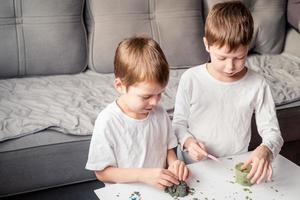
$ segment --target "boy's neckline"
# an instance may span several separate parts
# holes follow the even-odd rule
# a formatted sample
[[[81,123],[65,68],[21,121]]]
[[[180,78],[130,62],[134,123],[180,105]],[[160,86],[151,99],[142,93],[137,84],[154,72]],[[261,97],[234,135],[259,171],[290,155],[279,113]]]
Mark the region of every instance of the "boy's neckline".
[[[125,118],[130,120],[133,121],[138,122],[142,122],[148,119],[151,112],[148,113],[145,117],[141,118],[136,118],[132,116],[131,116],[125,112],[121,106],[119,105],[117,101],[119,100],[117,98],[114,102],[114,103],[118,110]]]
[[[205,63],[207,64],[204,64],[205,70],[209,78],[219,83],[226,85],[232,85],[236,84],[240,82],[247,77],[249,73],[249,69],[245,66],[245,70],[246,70],[243,75],[243,77],[242,75],[239,79],[231,81],[224,81],[217,78],[209,71],[208,66],[209,63]]]

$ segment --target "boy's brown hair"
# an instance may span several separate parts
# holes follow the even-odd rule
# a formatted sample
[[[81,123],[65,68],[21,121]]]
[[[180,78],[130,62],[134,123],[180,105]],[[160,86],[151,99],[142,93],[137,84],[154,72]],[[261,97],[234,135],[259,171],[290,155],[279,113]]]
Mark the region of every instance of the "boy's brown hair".
[[[239,1],[230,1],[219,3],[214,5],[212,9],[209,13],[206,20],[205,25],[205,37],[207,41],[209,46],[213,45],[217,45],[218,47],[222,47],[225,45],[229,47],[229,51],[237,50],[241,45],[245,46],[249,46],[252,38],[253,32],[253,20],[252,16],[250,12],[245,5]]]
[[[134,37],[123,40],[118,46],[115,54],[114,65],[114,69],[115,77],[120,79],[127,87],[140,82],[147,81],[151,82],[153,81],[158,83],[164,87],[167,85],[169,78],[169,66],[164,54],[158,43],[152,39],[147,37]]]

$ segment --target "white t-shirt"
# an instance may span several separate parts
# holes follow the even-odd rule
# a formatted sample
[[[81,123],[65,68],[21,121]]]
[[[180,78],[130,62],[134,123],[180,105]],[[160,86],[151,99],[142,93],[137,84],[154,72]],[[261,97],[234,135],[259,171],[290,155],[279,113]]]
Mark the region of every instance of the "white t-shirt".
[[[222,82],[212,77],[208,72],[205,64],[187,70],[182,76],[179,84],[176,98],[173,122],[173,127],[180,143],[183,144],[188,137],[193,136],[204,143],[209,153],[219,157],[247,152],[251,136],[251,119],[254,112],[258,131],[262,138],[262,143],[266,145],[272,152],[274,158],[278,154],[283,144],[283,142],[276,115],[275,106],[270,89],[263,77],[249,69],[243,78],[237,81],[231,82]],[[192,162],[185,152],[184,157],[188,163]]]
[[[171,123],[167,113],[161,106],[155,106],[145,119],[139,120],[132,118],[123,113],[115,101],[108,105],[99,115],[95,123],[94,129],[91,141],[86,169],[97,171],[102,170],[109,166],[124,168],[162,168],[166,166],[167,150],[176,147],[178,143],[175,135],[171,127]]]

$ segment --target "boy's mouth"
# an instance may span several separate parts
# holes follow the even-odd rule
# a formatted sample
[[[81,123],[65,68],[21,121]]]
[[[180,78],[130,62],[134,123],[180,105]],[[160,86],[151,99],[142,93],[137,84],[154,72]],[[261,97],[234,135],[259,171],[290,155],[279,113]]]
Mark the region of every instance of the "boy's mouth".
[[[225,72],[223,73],[226,74],[228,76],[232,76],[236,73],[233,72],[229,73]]]

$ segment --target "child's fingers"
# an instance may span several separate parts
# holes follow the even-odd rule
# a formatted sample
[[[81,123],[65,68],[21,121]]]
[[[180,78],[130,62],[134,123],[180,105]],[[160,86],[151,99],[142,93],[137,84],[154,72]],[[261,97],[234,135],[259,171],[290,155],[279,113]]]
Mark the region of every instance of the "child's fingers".
[[[268,162],[265,162],[263,169],[263,171],[261,175],[257,181],[257,184],[261,183],[261,182],[265,177],[267,173],[269,164]]]
[[[173,185],[175,184],[165,179],[160,179],[158,183],[159,184],[165,187],[168,187]]]
[[[185,181],[189,176],[189,171],[187,167],[186,166],[184,167],[183,180]]]
[[[248,175],[247,176],[248,179],[251,179],[253,177],[257,170],[258,166],[258,162],[257,161],[253,161],[252,163],[252,167]],[[245,166],[247,166],[251,163],[249,163]],[[241,169],[243,169],[242,167]]]
[[[258,178],[261,177],[262,173],[263,173],[263,169],[265,162],[263,159],[258,162],[258,166],[256,171],[254,175],[251,180],[251,183],[257,183]]]
[[[201,160],[205,157],[207,156],[207,152],[202,149],[199,145],[194,145],[194,147],[193,145],[191,149],[190,147],[190,151],[194,153],[192,153],[196,158],[196,160]]]
[[[173,182],[169,179],[170,180],[166,179],[162,179],[164,178],[160,179],[159,179],[158,183],[166,187],[174,185],[178,185],[179,183],[174,182],[176,181]]]
[[[269,172],[268,181],[271,181],[272,176],[273,172],[273,170],[271,165],[269,162],[268,170]]]
[[[200,146],[203,151],[207,152],[204,144],[198,141],[198,145]]]
[[[206,157],[208,155],[206,151],[198,145],[194,147],[195,149],[198,153],[199,154],[200,154]]]
[[[253,159],[249,159],[245,162],[244,163],[241,167],[242,170],[247,168],[248,165],[251,164],[252,160]]]
[[[169,182],[170,183],[172,184],[170,185],[174,184],[178,185],[179,183],[178,179],[177,178],[172,172],[168,170],[164,170],[164,172],[161,177],[163,179],[161,180],[165,180],[160,184],[166,185],[166,186],[170,186]],[[167,182],[169,183],[167,184],[168,185],[164,184],[163,183]]]
[[[181,161],[179,166],[178,173],[178,177],[180,181],[183,180],[184,176],[183,178],[184,172],[184,170],[185,164],[182,162]]]
[[[167,169],[163,169],[162,174],[162,175],[171,176],[169,177],[174,177],[176,180],[177,177],[173,172]]]
[[[177,163],[173,165],[174,169],[174,176],[175,174],[178,179],[179,177],[178,171],[179,172],[180,171],[179,166],[180,168],[180,164]]]
[[[197,161],[200,160],[202,159],[199,159],[198,155],[199,157],[199,154],[194,150],[192,148],[189,152],[188,150],[188,153],[192,159]]]
[[[192,143],[186,150],[192,159],[197,161],[201,160],[208,155],[205,149],[205,146],[200,142],[194,142],[196,143]],[[200,147],[202,146],[203,148]]]

